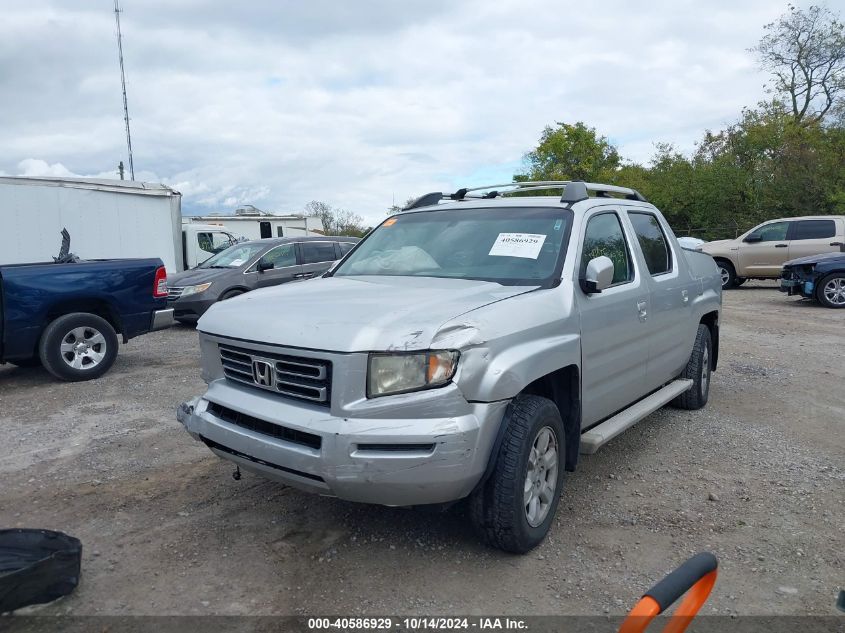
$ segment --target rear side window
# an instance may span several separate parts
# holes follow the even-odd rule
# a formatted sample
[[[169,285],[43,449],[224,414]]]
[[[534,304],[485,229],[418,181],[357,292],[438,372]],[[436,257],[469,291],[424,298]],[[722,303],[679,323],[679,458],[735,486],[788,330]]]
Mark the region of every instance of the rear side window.
[[[301,242],[300,246],[303,264],[334,261],[336,258],[334,242]]]
[[[583,276],[590,260],[600,256],[608,256],[614,264],[613,285],[633,280],[633,269],[627,244],[619,218],[615,213],[602,213],[591,218],[588,222],[585,233],[581,265],[581,275]]]
[[[791,239],[795,240],[816,239],[821,239],[835,237],[836,233],[835,222],[832,220],[803,220],[795,222],[794,234]]]
[[[642,250],[647,267],[651,275],[657,275],[670,272],[672,268],[671,254],[664,234],[657,219],[653,214],[628,212],[628,214]]]
[[[345,255],[348,252],[356,245],[350,242],[339,242],[339,245],[341,256]]]

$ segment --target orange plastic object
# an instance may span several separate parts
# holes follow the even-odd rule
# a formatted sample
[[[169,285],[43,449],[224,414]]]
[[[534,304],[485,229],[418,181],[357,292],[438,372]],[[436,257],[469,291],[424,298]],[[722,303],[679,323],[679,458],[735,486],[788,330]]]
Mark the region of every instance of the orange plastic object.
[[[660,606],[654,599],[648,596],[643,596],[631,610],[619,630],[619,633],[640,633],[646,629],[654,617],[660,613]]]
[[[708,598],[715,583],[717,576],[717,570],[714,570],[703,577],[691,587],[678,607],[674,611],[671,619],[663,631],[663,633],[683,633]]]
[[[662,633],[683,633],[709,596],[717,578],[717,569],[705,575],[689,589],[664,629]],[[651,596],[644,596],[632,609],[619,629],[619,633],[642,633],[649,625],[653,618],[660,614],[660,606]]]

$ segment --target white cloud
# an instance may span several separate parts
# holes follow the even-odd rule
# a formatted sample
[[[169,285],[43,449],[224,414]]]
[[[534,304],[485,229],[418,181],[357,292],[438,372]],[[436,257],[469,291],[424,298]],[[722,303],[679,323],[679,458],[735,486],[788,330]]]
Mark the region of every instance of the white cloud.
[[[763,26],[786,8],[763,0],[632,4],[621,0],[573,5],[547,0],[513,0],[450,2],[372,0],[350,3],[334,0],[257,2],[242,6],[201,0],[179,3],[125,0],[122,19],[136,178],[162,181],[182,191],[185,209],[206,212],[249,203],[274,211],[298,211],[312,198],[346,207],[376,222],[392,201],[433,190],[448,190],[512,172],[546,125],[558,120],[587,122],[619,144],[623,156],[645,162],[655,141],[669,141],[688,151],[706,128],[718,128],[763,97],[763,80],[747,50],[759,37]],[[0,171],[33,175],[90,174],[113,177],[120,159],[127,164],[112,13],[104,6],[80,8],[55,0],[35,0],[6,8],[0,27],[0,89],[6,97],[0,103]]]
[[[74,175],[63,164],[59,163],[48,164],[45,160],[28,158],[23,160],[18,163],[18,175],[32,177],[66,177]]]

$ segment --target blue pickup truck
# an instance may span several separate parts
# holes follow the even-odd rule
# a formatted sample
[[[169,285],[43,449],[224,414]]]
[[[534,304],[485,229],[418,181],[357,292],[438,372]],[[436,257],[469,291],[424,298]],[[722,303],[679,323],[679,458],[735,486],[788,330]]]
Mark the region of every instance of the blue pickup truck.
[[[144,333],[170,326],[173,321],[173,310],[167,308],[166,272],[161,259],[120,259],[8,265],[0,266],[0,361],[22,366],[42,365],[57,378],[70,381],[89,380],[103,375],[113,364],[118,350],[118,334],[125,342]]]

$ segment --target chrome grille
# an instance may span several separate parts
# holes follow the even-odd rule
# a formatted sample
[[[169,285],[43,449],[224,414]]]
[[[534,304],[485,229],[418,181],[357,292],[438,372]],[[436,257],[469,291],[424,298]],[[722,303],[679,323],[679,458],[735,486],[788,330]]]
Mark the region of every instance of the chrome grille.
[[[170,301],[174,301],[180,298],[184,290],[184,287],[168,287],[168,291],[167,300]]]
[[[309,401],[328,406],[330,402],[331,372],[331,362],[326,360],[262,352],[221,344],[219,350],[223,371],[226,378],[258,389],[267,390],[286,397]],[[272,371],[268,375],[266,371],[268,364]]]

